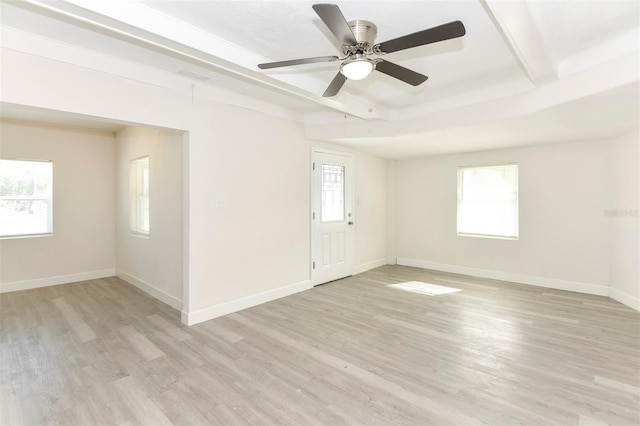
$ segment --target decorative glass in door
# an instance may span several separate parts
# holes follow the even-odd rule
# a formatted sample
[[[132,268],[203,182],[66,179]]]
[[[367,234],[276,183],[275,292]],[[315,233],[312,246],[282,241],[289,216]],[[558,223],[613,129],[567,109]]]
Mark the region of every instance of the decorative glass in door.
[[[322,164],[321,176],[322,182],[322,194],[321,217],[321,222],[330,222],[343,221],[345,218],[345,169],[342,165]]]

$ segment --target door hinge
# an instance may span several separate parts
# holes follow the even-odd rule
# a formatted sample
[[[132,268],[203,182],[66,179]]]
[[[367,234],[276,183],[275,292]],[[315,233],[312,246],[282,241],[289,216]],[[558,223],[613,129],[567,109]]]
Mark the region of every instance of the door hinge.
[[[313,212],[312,215],[312,219],[315,220],[315,212]]]
[[[312,169],[315,170],[315,162],[313,162],[312,165]]]
[[[315,262],[312,262],[313,268],[314,270],[315,268]]]

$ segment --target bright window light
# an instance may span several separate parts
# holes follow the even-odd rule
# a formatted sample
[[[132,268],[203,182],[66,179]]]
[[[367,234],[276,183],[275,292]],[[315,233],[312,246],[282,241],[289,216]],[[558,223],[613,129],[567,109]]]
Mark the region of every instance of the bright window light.
[[[518,164],[510,164],[487,167],[462,167],[458,169],[457,233],[462,236],[474,236],[509,239],[518,239]]]
[[[33,161],[0,159],[0,238],[11,238],[48,235],[52,234],[53,222],[52,196],[53,192],[53,164],[49,161]]]
[[[149,157],[142,157],[131,161],[130,166],[130,231],[135,234],[149,235],[150,231],[150,217],[149,180],[150,176],[149,171]]]
[[[388,287],[399,289],[416,293],[425,294],[425,295],[434,296],[456,292],[461,291],[460,289],[416,281],[414,281],[388,285]]]

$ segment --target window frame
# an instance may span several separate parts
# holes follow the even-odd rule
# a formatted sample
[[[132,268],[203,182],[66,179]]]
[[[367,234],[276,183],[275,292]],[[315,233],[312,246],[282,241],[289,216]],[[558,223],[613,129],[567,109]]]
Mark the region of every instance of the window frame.
[[[1,161],[9,161],[27,163],[46,163],[50,165],[50,176],[48,188],[50,190],[45,194],[36,194],[29,196],[21,195],[23,196],[4,196],[0,195],[0,201],[5,200],[21,200],[44,201],[47,205],[47,228],[46,232],[39,232],[20,234],[0,234],[0,240],[41,237],[53,236],[53,197],[54,175],[53,160],[47,160],[24,159],[12,158],[0,158]]]
[[[505,163],[489,165],[475,166],[460,166],[457,170],[457,215],[456,228],[457,236],[466,237],[484,238],[508,240],[519,240],[520,236],[519,221],[519,188],[520,184],[519,175],[519,164],[514,162],[512,163]],[[515,166],[515,178],[516,182],[514,199],[513,201],[515,205],[515,235],[495,234],[482,233],[460,232],[461,212],[461,206],[464,201],[463,197],[464,193],[463,182],[463,175],[465,170],[476,169],[489,169],[494,168],[505,167],[508,166]]]
[[[130,189],[129,212],[130,210],[129,225],[130,231],[134,236],[149,237],[150,233],[150,219],[149,217],[147,227],[144,226],[144,205],[146,204],[146,209],[150,216],[150,160],[148,155],[130,160]],[[145,183],[144,174],[145,169],[147,172],[146,189],[144,183]]]

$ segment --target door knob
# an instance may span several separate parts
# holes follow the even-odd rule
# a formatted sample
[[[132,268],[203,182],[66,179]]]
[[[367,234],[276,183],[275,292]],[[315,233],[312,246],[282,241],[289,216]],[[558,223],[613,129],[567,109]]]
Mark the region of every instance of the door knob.
[[[352,221],[348,221],[348,225],[352,225],[355,223]]]

